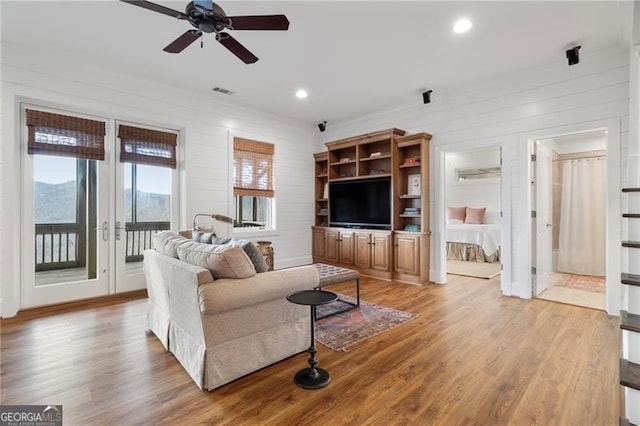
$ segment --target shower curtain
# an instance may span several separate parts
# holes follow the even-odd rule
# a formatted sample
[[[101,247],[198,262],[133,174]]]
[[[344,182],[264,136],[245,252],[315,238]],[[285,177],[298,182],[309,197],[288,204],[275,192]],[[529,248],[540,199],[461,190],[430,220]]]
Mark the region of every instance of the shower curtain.
[[[605,276],[606,218],[605,211],[606,195],[605,191],[606,171],[606,161],[603,157],[590,159],[567,160],[563,162],[561,203],[560,210],[559,248],[557,262],[558,272],[563,272],[584,275]]]

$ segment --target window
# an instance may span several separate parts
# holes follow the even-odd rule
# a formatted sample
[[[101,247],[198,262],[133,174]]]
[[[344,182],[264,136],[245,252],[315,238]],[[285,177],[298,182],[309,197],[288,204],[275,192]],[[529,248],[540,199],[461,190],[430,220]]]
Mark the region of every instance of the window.
[[[236,209],[234,227],[239,228],[273,228],[273,210],[275,193],[273,183],[273,163],[274,145],[267,143],[238,138],[234,138],[234,161],[233,165],[234,177],[234,193]]]

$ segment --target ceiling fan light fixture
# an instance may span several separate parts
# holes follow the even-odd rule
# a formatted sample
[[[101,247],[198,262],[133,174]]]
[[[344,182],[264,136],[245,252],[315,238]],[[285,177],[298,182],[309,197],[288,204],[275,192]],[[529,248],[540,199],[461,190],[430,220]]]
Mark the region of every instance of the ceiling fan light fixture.
[[[456,33],[463,33],[468,31],[472,28],[472,24],[470,20],[465,18],[463,18],[456,21],[453,27],[453,31]]]
[[[306,90],[301,89],[296,92],[295,96],[300,99],[304,99],[307,98],[308,94]]]

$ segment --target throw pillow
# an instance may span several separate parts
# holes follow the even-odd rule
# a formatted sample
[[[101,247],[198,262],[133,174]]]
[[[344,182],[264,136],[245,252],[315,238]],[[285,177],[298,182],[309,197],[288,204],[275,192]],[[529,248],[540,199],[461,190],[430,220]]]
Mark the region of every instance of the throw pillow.
[[[181,245],[177,249],[179,259],[184,261],[210,270],[214,279],[227,278],[247,278],[256,275],[256,271],[251,261],[241,247],[237,246],[223,245],[213,245],[192,241]]]
[[[178,246],[190,240],[182,236],[175,232],[169,231],[164,231],[158,233],[153,236],[153,245],[155,250],[160,253],[171,257],[178,258],[177,250]]]
[[[215,233],[213,232],[206,232],[200,229],[197,228],[192,231],[192,238],[193,240],[198,242],[210,244],[212,243],[212,239],[216,237]]]
[[[229,243],[232,239],[233,238],[227,238],[215,237],[211,239],[211,244],[218,245],[224,245]]]
[[[457,220],[461,221],[458,223],[462,223],[465,222],[466,212],[466,207],[447,207],[447,223],[456,223],[451,221],[453,220]]]
[[[465,224],[480,224],[484,223],[484,219],[486,210],[486,208],[472,208],[466,207],[466,213]]]
[[[240,246],[248,256],[254,266],[257,273],[262,273],[268,271],[268,267],[265,261],[264,257],[261,252],[257,245],[253,242],[249,240],[245,240],[232,238],[231,240],[231,244]]]

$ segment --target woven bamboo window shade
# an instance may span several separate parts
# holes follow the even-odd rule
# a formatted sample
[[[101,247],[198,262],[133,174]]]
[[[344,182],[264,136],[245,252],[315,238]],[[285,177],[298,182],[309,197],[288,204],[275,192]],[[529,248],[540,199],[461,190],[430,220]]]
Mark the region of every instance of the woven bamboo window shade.
[[[135,127],[123,125],[119,125],[118,137],[121,139],[120,162],[166,167],[175,169],[177,164],[176,155],[177,135],[173,133]]]
[[[273,163],[274,145],[272,144],[239,138],[234,138],[234,196],[243,196],[274,197],[273,178]]]
[[[104,142],[106,131],[105,122],[58,114],[41,111],[26,109],[26,123],[28,130],[28,153],[33,154],[65,156],[93,160],[104,160],[105,155]]]

